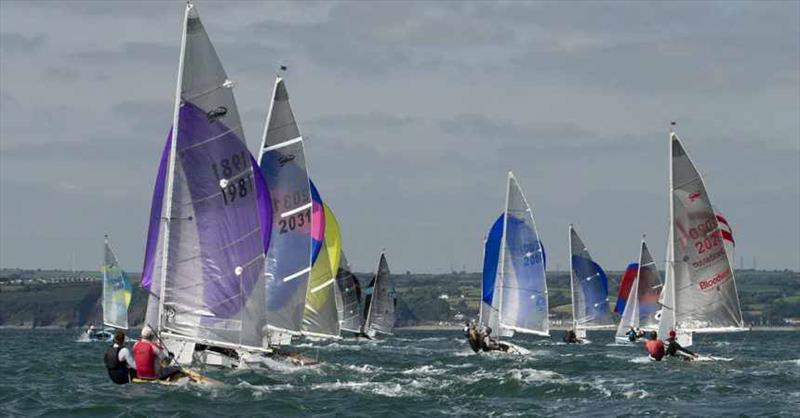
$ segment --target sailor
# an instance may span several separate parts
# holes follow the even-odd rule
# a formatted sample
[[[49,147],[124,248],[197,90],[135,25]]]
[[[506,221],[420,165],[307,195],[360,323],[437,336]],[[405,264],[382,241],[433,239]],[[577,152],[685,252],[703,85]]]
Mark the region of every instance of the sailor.
[[[651,360],[661,361],[665,354],[665,349],[664,344],[662,340],[658,339],[657,333],[658,332],[654,331],[649,334],[649,340],[645,342],[645,347]]]
[[[136,377],[135,362],[128,348],[124,346],[125,334],[122,330],[117,330],[113,340],[113,344],[107,350],[104,357],[104,362],[111,380],[117,384],[125,384],[130,382],[132,378]]]
[[[486,326],[485,331],[485,335],[482,340],[482,347],[484,351],[492,351],[501,349],[500,345],[491,336],[492,331],[491,327]]]
[[[625,334],[628,338],[629,342],[635,342],[637,338],[637,331],[633,328],[635,327],[631,326],[626,334]]]
[[[133,354],[136,365],[137,377],[144,380],[165,380],[174,375],[182,372],[181,368],[177,367],[167,366],[162,367],[160,363],[164,360],[172,359],[174,355],[153,342],[156,333],[146,324],[141,333],[141,339],[133,346]]]
[[[568,344],[575,343],[579,343],[580,341],[577,337],[576,332],[572,329],[565,331],[563,338],[563,341]]]
[[[93,322],[91,322],[86,332],[88,336],[92,337],[95,331],[95,328]]]
[[[647,337],[647,332],[637,327],[635,331],[636,333],[636,339],[639,339]]]
[[[669,332],[669,337],[667,340],[666,354],[670,356],[678,356],[680,352],[692,357],[681,356],[688,360],[689,359],[698,357],[697,354],[681,346],[678,342],[676,336],[676,332],[673,328]]]

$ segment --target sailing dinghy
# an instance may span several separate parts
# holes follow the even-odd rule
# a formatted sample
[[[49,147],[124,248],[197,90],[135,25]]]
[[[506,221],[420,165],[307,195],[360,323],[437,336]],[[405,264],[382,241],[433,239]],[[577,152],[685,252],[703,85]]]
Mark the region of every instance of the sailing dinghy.
[[[616,343],[627,343],[632,342],[627,335],[631,329],[649,332],[657,330],[658,326],[659,305],[658,301],[662,286],[659,274],[655,263],[643,238],[641,242],[639,261],[636,271],[636,275],[632,281],[615,337]],[[640,338],[634,341],[644,341]]]
[[[491,328],[493,337],[499,342],[504,351],[525,354],[530,351],[505,341],[499,341],[500,337],[512,337],[515,332],[526,333],[549,337],[548,298],[545,270],[546,258],[543,246],[537,232],[532,212],[513,173],[509,171],[507,181],[506,198],[504,211],[491,227],[485,243],[482,288],[482,299],[479,322],[482,328]]]
[[[370,282],[365,292],[365,317],[362,329],[362,334],[370,339],[374,339],[378,334],[389,335],[393,335],[393,330],[396,319],[396,307],[397,301],[395,288],[391,280],[389,267],[386,259],[385,252],[382,252],[379,261],[376,273]]]
[[[193,4],[188,3],[185,9],[172,128],[167,138],[154,188],[144,266],[141,286],[149,292],[146,322],[157,334],[180,365],[205,365],[236,366],[240,352],[267,352],[261,347],[265,314],[264,255],[269,243],[271,210],[268,190],[246,145],[232,88],[234,83],[229,80]]]
[[[340,263],[336,278],[337,288],[337,296],[339,313],[340,329],[349,333],[357,335],[361,333],[364,319],[361,315],[361,295],[362,293],[359,280],[352,271],[343,251],[342,251]]]
[[[107,234],[104,240],[103,263],[101,267],[102,279],[102,298],[103,324],[106,329],[96,330],[90,329],[87,333],[90,340],[108,342],[112,341],[115,329],[128,330],[128,308],[130,304],[132,292],[131,282],[128,276],[120,267],[116,256],[109,243]]]
[[[725,236],[726,229],[721,229],[720,220],[714,210],[702,178],[675,132],[670,132],[670,183],[669,190],[670,218],[667,249],[665,286],[660,299],[662,307],[658,334],[665,337],[670,330],[676,330],[678,342],[683,346],[692,346],[694,333],[713,333],[745,331],[734,275],[724,241],[733,239]]]
[[[615,329],[614,319],[608,303],[608,279],[604,271],[592,258],[587,248],[579,236],[573,225],[569,225],[570,251],[570,271],[572,302],[573,328],[578,339],[585,341],[588,330],[604,330]]]

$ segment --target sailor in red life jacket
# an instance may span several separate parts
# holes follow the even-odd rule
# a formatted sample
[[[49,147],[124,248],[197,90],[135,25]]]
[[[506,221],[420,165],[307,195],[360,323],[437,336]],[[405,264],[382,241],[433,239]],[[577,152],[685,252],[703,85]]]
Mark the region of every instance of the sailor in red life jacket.
[[[658,339],[657,332],[653,331],[649,336],[649,340],[645,342],[645,347],[648,353],[650,360],[661,361],[665,354],[665,349],[664,344],[662,340]]]
[[[148,325],[142,329],[141,338],[133,347],[133,355],[136,366],[137,377],[146,380],[165,380],[174,375],[182,372],[179,367],[161,367],[161,361],[172,357],[170,353],[152,341],[156,337],[154,332]]]

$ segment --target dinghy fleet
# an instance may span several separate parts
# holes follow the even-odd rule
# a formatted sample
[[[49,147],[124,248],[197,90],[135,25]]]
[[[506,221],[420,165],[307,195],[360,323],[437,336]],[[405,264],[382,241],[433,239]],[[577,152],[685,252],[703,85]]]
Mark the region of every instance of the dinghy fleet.
[[[184,17],[172,125],[166,137],[153,192],[141,285],[148,297],[145,321],[180,366],[238,366],[270,357],[305,365],[315,361],[289,351],[298,338],[337,339],[355,335],[370,338],[393,333],[396,299],[385,252],[381,253],[370,284],[363,290],[345,255],[339,225],[332,209],[313,182],[305,155],[305,144],[291,107],[285,79],[276,76],[260,147],[254,156],[247,148],[233,90],[236,83],[228,77],[193,3],[187,3]],[[674,329],[683,345],[691,345],[693,333],[744,330],[730,258],[724,242],[733,238],[712,208],[704,183],[676,134],[669,133],[670,181],[668,192],[670,217],[664,282],[643,238],[638,261],[624,275],[618,303],[613,312],[608,301],[608,278],[571,224],[569,230],[572,302],[572,330],[577,341],[586,341],[586,331],[616,329],[616,341],[629,342],[629,330],[658,331],[661,336]],[[491,225],[484,243],[479,323],[469,326],[470,342],[476,351],[484,350],[487,333],[502,351],[524,354],[527,350],[508,341],[517,333],[550,336],[546,249],[537,231],[532,208],[515,176],[509,171],[504,209]],[[103,306],[105,325],[125,330],[132,288],[105,239]],[[614,311],[622,315],[616,324]]]

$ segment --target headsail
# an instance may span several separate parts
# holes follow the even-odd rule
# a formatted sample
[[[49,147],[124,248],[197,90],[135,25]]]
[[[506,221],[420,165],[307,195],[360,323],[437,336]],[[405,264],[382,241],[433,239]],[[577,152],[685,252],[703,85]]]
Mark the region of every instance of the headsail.
[[[573,318],[574,329],[612,329],[616,326],[608,304],[608,278],[603,270],[591,257],[588,250],[572,225],[570,225],[571,275]]]
[[[258,190],[251,158],[246,146],[232,89],[233,84],[227,77],[193,4],[186,6],[173,125],[156,182],[151,219],[142,285],[151,292],[147,323],[189,341],[201,341],[205,344],[256,348],[261,346],[264,300],[263,276],[265,243],[262,235],[261,216],[271,217],[270,208],[261,206],[257,196],[268,192]],[[159,309],[151,310],[154,299]],[[160,225],[152,224],[158,218]]]
[[[118,263],[117,258],[110,246],[107,235],[104,242],[104,260],[101,269],[103,276],[103,321],[105,325],[121,329],[128,329],[128,308],[131,301],[132,289],[131,282],[128,276],[121,268]]]
[[[638,262],[628,264],[620,280],[618,295],[615,306],[614,312],[621,316],[624,311],[632,285],[638,274],[639,266]]]
[[[515,331],[549,336],[548,305],[548,296],[545,271],[545,255],[543,246],[539,239],[531,210],[513,174],[509,172],[505,215],[500,260],[501,271],[500,302],[500,326]]]
[[[312,230],[321,230],[319,244],[315,248],[317,255],[312,265],[305,304],[305,309],[303,323],[303,334],[320,337],[339,337],[340,333],[335,291],[336,291],[335,274],[331,269],[333,261],[328,248],[339,248],[338,225],[333,218],[329,229],[332,234],[331,241],[336,243],[329,246],[324,242],[328,239],[324,234],[329,232],[328,220],[324,213],[324,205],[312,182],[311,184],[313,206],[319,206],[318,216],[312,217]],[[336,263],[338,269],[338,260],[339,254],[335,254]]]
[[[336,279],[337,281],[338,297],[340,301],[339,308],[340,329],[356,333],[360,331],[363,324],[363,318],[360,311],[361,293],[361,288],[358,278],[353,274],[349,264],[343,252],[342,252],[338,271]]]
[[[503,228],[505,215],[501,214],[492,225],[487,236],[484,246],[482,286],[482,294],[479,323],[484,326],[490,327],[493,331],[493,335],[509,337],[513,335],[513,331],[501,328],[499,322],[500,292],[499,287],[501,284],[499,265],[500,251],[503,238]]]
[[[366,292],[367,296],[365,301],[366,317],[364,327],[364,331],[368,336],[373,336],[377,333],[390,334],[392,333],[396,319],[396,293],[391,280],[389,268],[386,260],[385,253],[381,253],[377,271],[370,284]]]
[[[744,326],[735,281],[718,219],[714,211],[703,181],[674,131],[670,134],[671,166],[671,186],[670,190],[671,208],[670,242],[668,252],[668,276],[671,301],[667,299],[662,300],[665,310],[672,309],[672,326],[680,332],[711,332],[737,330]]]
[[[271,245],[267,254],[266,273],[266,320],[268,328],[297,334],[301,331],[311,262],[311,247],[312,205],[302,137],[290,106],[288,93],[283,79],[279,76],[275,82],[261,146],[259,165],[269,187],[274,212]]]

